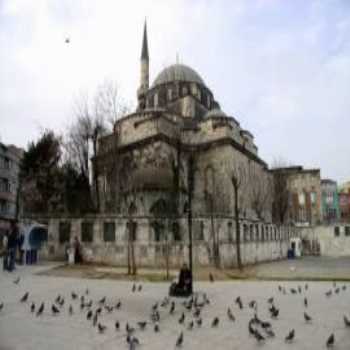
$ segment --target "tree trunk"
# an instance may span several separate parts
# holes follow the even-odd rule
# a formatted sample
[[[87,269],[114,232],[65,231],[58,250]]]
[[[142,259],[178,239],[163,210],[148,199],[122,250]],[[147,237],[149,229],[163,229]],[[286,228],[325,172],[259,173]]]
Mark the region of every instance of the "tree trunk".
[[[236,235],[236,246],[237,264],[238,268],[242,271],[243,267],[241,259],[241,247],[240,245],[241,241],[239,217],[238,197],[238,190],[237,186],[234,186],[234,207],[235,215]]]

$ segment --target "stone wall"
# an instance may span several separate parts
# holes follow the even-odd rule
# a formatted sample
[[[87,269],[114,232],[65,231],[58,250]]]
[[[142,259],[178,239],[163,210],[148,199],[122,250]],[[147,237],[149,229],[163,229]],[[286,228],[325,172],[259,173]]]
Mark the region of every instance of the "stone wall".
[[[43,246],[40,252],[40,256],[45,259],[64,260],[67,245],[72,242],[75,236],[83,243],[85,259],[92,262],[123,266],[127,265],[128,256],[129,222],[131,218],[123,217],[101,216],[97,217],[89,216],[82,218],[69,218],[65,217],[37,220],[48,222],[48,240]],[[133,221],[137,223],[136,228],[136,238],[133,242],[137,266],[145,266],[160,267],[166,264],[167,250],[169,254],[169,262],[171,267],[177,267],[187,260],[188,254],[188,229],[186,217],[173,219],[144,217],[134,217]],[[195,265],[205,266],[214,264],[214,236],[219,246],[219,259],[222,267],[236,267],[235,223],[233,217],[198,217],[193,220],[193,257]],[[241,244],[242,260],[245,265],[266,261],[281,259],[286,257],[290,237],[298,234],[292,227],[277,227],[271,224],[266,224],[258,222],[241,221]],[[92,228],[91,242],[86,241],[86,233],[82,232],[83,223],[90,223]],[[112,235],[106,236],[106,223],[114,223]],[[63,232],[65,223],[70,225],[69,235],[65,238]],[[156,222],[164,227],[161,234],[157,236],[156,227]],[[174,224],[177,229],[175,235]]]

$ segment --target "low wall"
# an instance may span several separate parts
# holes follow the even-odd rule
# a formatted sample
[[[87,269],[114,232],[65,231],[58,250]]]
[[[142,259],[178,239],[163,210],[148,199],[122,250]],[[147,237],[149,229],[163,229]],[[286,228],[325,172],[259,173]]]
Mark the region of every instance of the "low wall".
[[[317,242],[319,246],[320,250],[320,255],[325,256],[333,257],[350,256],[350,224],[334,224],[332,225],[326,225],[311,227],[300,228],[300,234],[303,239],[312,242]]]
[[[89,261],[123,266],[127,265],[130,249],[134,250],[137,266],[164,266],[168,258],[169,266],[176,267],[188,260],[188,229],[187,218],[166,219],[160,218],[133,217],[132,220],[135,224],[135,239],[132,243],[129,239],[129,226],[130,218],[122,217],[90,217],[74,218],[62,217],[37,220],[48,225],[48,240],[43,246],[40,252],[40,257],[46,259],[64,259],[67,246],[73,242],[74,236],[79,239],[84,249],[84,258]],[[205,266],[210,265],[219,260],[222,267],[236,267],[236,241],[235,225],[233,217],[217,218],[200,217],[193,219],[193,260],[195,265]],[[292,227],[280,227],[270,224],[243,220],[240,222],[241,228],[241,253],[243,265],[254,264],[261,262],[282,259],[286,257],[290,238],[299,235],[299,231]],[[157,234],[155,222],[160,223],[163,227],[161,235]],[[106,234],[106,224],[110,228],[108,238]],[[86,226],[88,226],[89,235],[86,234]],[[214,252],[219,252],[218,258]]]

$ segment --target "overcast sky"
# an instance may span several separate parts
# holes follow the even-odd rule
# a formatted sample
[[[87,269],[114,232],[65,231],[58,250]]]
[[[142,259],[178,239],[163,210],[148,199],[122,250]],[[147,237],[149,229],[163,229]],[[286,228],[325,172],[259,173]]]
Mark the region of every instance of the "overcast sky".
[[[161,69],[176,62],[177,52],[181,62],[194,68],[202,77],[226,113],[233,116],[247,129],[253,133],[261,157],[270,164],[276,158],[283,158],[292,164],[321,168],[321,176],[343,181],[350,179],[350,0],[279,0],[165,1],[144,1],[0,0],[0,136],[2,142],[15,144],[24,147],[39,135],[41,129],[49,127],[61,133],[72,118],[72,106],[74,97],[84,90],[92,91],[106,78],[117,81],[125,98],[135,103],[139,77],[139,61],[144,20],[147,16],[150,60],[150,81],[154,79]],[[69,44],[64,43],[67,36],[71,39]]]

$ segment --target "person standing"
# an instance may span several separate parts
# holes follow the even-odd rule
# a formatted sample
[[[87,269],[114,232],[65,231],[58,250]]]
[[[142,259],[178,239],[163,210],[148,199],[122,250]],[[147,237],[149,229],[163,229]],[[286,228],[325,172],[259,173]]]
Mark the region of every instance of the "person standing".
[[[8,244],[7,242],[8,250],[8,271],[11,272],[15,269],[15,261],[16,251],[18,244],[18,228],[16,222],[17,221],[11,221],[10,230],[8,237]]]
[[[24,252],[24,246],[23,248],[24,242],[24,235],[23,230],[20,230],[18,238],[18,242],[19,260],[19,264],[21,265],[23,264]]]
[[[3,236],[2,244],[3,248],[3,269],[4,271],[8,270],[8,232],[6,232]]]

